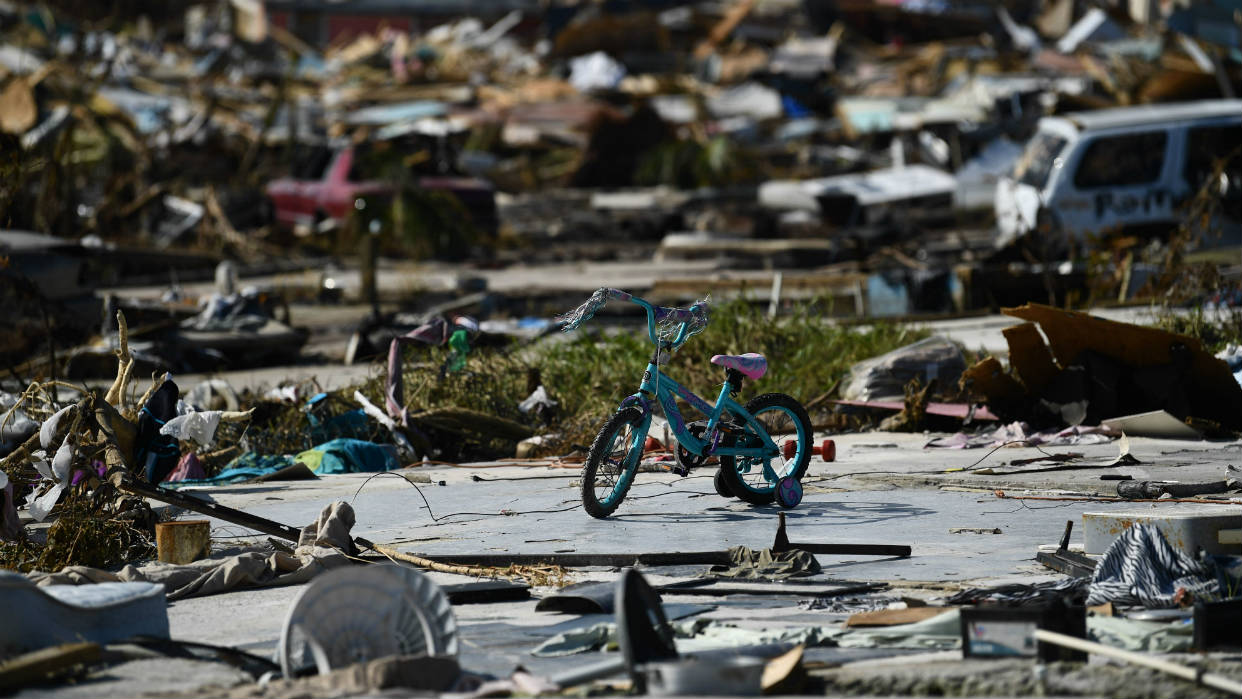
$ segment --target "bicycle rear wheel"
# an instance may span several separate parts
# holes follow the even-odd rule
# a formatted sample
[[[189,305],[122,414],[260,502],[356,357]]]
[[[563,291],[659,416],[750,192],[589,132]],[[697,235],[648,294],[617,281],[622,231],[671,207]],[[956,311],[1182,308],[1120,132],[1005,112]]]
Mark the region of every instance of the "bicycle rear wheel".
[[[745,405],[745,409],[754,417],[781,450],[780,454],[770,458],[743,456],[721,456],[721,468],[724,482],[733,495],[751,504],[764,505],[774,502],[776,485],[781,478],[791,476],[799,480],[805,475],[811,456],[813,432],[809,418],[803,406],[790,396],[778,393],[769,393],[754,398]],[[744,423],[744,431],[736,437],[735,446],[752,448],[762,446],[763,440],[749,423]],[[793,442],[794,454],[787,458],[785,442]],[[771,476],[765,466],[770,466]]]
[[[587,513],[596,518],[605,518],[614,512],[624,499],[633,481],[642,452],[642,445],[646,437],[646,429],[641,410],[630,406],[615,413],[603,424],[588,453],[581,478],[581,490],[583,506]]]

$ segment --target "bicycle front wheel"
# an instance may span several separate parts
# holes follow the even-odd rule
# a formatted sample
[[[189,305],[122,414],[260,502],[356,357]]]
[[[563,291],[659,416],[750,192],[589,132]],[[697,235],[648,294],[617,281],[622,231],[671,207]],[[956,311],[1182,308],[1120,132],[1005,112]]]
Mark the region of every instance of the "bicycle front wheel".
[[[639,408],[630,407],[616,412],[605,422],[589,450],[581,479],[582,502],[587,513],[596,518],[605,518],[614,512],[624,499],[633,481],[641,456],[646,434],[646,424]]]
[[[721,456],[721,469],[724,482],[733,495],[751,504],[764,505],[774,502],[777,481],[789,475],[799,480],[805,475],[811,456],[813,433],[809,417],[801,404],[790,396],[778,393],[769,393],[754,398],[744,406],[781,450],[780,454],[770,458],[743,456]],[[747,422],[742,433],[737,436],[735,446],[754,448],[762,446],[763,440],[752,425]]]

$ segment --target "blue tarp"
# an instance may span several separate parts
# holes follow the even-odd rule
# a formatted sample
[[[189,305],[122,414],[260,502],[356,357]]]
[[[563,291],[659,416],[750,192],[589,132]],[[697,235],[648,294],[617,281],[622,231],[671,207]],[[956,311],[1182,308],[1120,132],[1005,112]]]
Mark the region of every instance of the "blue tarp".
[[[230,461],[226,469],[215,476],[210,478],[162,483],[162,487],[176,489],[188,486],[213,485],[224,485],[252,480],[264,476],[270,475],[293,464],[293,458],[286,455],[264,455],[253,452],[247,452]]]
[[[329,441],[297,455],[294,460],[305,465],[320,475],[331,474],[386,471],[400,468],[401,464],[397,457],[396,448],[391,445],[382,445],[360,440],[343,438]]]

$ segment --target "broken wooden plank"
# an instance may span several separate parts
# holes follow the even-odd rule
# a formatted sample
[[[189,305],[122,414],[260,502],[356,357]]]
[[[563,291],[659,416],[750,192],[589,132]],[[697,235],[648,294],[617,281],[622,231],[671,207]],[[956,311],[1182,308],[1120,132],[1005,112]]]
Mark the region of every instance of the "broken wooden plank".
[[[0,664],[0,690],[5,692],[39,682],[51,676],[59,674],[73,667],[85,665],[99,661],[102,656],[102,648],[98,643],[83,642],[65,644],[44,648],[9,659]]]
[[[912,607],[914,608],[890,609],[883,609],[856,613],[847,618],[844,626],[851,627],[884,627],[919,622],[953,610],[953,607]]]

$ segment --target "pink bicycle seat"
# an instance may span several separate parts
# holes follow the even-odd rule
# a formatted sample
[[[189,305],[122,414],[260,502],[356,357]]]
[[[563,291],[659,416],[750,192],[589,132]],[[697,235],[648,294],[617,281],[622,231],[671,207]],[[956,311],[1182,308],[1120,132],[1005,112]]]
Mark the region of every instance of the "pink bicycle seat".
[[[736,370],[752,380],[756,380],[762,377],[766,372],[767,366],[766,359],[763,355],[756,353],[748,353],[740,355],[716,355],[711,358],[711,363],[727,368]]]

